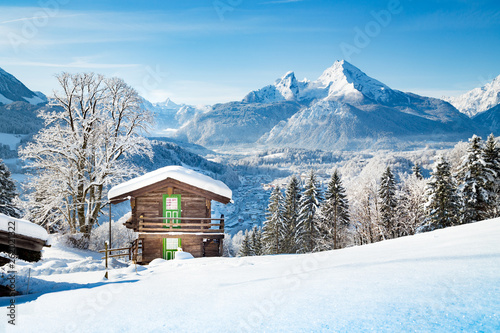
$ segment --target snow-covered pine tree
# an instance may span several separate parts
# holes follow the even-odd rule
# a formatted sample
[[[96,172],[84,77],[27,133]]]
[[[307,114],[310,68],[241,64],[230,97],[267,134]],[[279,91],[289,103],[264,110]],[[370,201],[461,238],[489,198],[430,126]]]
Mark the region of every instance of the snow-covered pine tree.
[[[398,232],[396,227],[396,209],[397,205],[396,192],[396,183],[394,175],[388,166],[386,170],[383,174],[380,181],[379,193],[380,207],[381,219],[381,223],[385,229],[386,236],[390,238],[394,238],[398,236]]]
[[[469,139],[469,143],[467,151],[467,155],[463,158],[457,173],[458,184],[458,192],[461,198],[462,207],[461,208],[461,223],[469,223],[482,220],[486,217],[488,194],[486,188],[488,177],[485,167],[485,162],[482,155],[482,142],[479,136],[475,135]]]
[[[458,199],[455,181],[451,175],[450,164],[442,156],[439,161],[437,161],[427,186],[427,196],[428,198],[425,207],[428,215],[421,230],[428,231],[438,228],[443,228],[457,224],[459,211],[458,206]]]
[[[348,200],[342,182],[341,177],[337,169],[336,169],[332,175],[325,195],[325,200],[320,207],[320,237],[319,248],[326,250],[340,248],[341,239],[345,238],[345,232],[350,223],[349,208]]]
[[[0,213],[13,217],[20,217],[19,210],[14,204],[14,200],[17,196],[16,188],[14,182],[11,178],[11,174],[4,162],[0,158]]]
[[[485,188],[488,194],[488,200],[485,214],[485,218],[494,218],[500,216],[500,149],[493,134],[490,134],[484,145],[482,155],[485,163],[486,181]]]
[[[264,251],[262,240],[262,232],[260,227],[254,226],[252,230],[251,241],[251,246],[253,254],[253,255],[258,256],[263,255]]]
[[[253,255],[252,249],[251,246],[251,238],[249,233],[248,230],[245,230],[243,241],[242,241],[240,249],[238,253],[239,256],[249,256]]]
[[[306,185],[300,199],[299,206],[299,211],[297,219],[297,233],[295,237],[298,245],[298,252],[311,252],[315,249],[316,239],[318,235],[318,222],[315,216],[317,210],[320,204],[322,197],[321,191],[319,187],[319,182],[315,173],[312,169],[308,176]]]
[[[421,168],[419,164],[417,163],[416,162],[412,168],[412,172],[415,177],[420,180],[424,179],[423,178],[421,171]]]
[[[282,253],[282,243],[285,237],[285,231],[284,209],[283,205],[284,201],[283,195],[279,186],[276,186],[272,192],[269,201],[268,209],[266,215],[266,220],[264,223],[262,235],[262,239],[264,246],[265,252],[269,254],[275,254]]]
[[[300,196],[300,185],[299,181],[296,176],[292,176],[289,182],[288,182],[285,194],[284,212],[285,228],[285,235],[282,246],[283,253],[296,253],[298,248],[295,240],[295,236],[297,232],[297,218],[299,206]]]

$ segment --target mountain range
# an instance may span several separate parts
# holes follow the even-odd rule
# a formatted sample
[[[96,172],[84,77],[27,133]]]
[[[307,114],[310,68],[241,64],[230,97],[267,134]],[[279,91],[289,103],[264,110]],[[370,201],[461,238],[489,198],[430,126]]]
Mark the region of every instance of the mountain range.
[[[169,99],[160,103],[151,103],[143,98],[143,106],[151,110],[157,120],[151,133],[158,136],[167,136],[208,147],[262,144],[269,147],[283,146],[299,148],[332,150],[370,148],[392,148],[431,143],[454,142],[468,138],[474,133],[484,136],[492,132],[498,136],[500,131],[500,76],[493,81],[460,96],[438,99],[396,90],[369,76],[347,61],[339,60],[327,69],[314,81],[296,79],[294,72],[288,72],[272,84],[250,92],[242,100],[201,107],[175,103]],[[31,91],[11,74],[0,69],[0,119],[5,124],[15,122],[18,115],[24,124],[32,122],[36,128],[41,125],[35,115],[38,108],[42,107],[48,99],[41,93]],[[7,131],[0,129],[0,132],[17,133],[9,127]]]
[[[388,148],[404,145],[412,145],[416,142],[426,143],[447,141],[451,142],[465,139],[474,133],[484,135],[492,131],[498,133],[498,126],[481,122],[486,117],[495,117],[495,109],[481,110],[483,115],[477,118],[472,118],[447,101],[392,89],[383,83],[367,75],[356,67],[341,59],[326,69],[315,81],[297,80],[293,72],[289,72],[272,84],[248,93],[242,101],[213,105],[204,112],[196,114],[192,119],[182,125],[176,133],[178,138],[210,147],[225,145],[260,143],[269,146],[286,146],[299,148],[335,150],[339,149]],[[495,90],[500,91],[497,85],[491,83],[484,98],[490,98]]]
[[[461,112],[471,117],[488,110],[500,104],[500,75],[488,83],[487,83],[481,87],[476,88],[457,97],[444,97],[443,99],[447,101],[454,106]]]

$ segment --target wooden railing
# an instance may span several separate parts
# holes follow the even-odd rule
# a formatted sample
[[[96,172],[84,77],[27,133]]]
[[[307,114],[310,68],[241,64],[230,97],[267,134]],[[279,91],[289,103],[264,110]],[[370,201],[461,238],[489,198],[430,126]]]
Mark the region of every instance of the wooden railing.
[[[145,217],[141,215],[139,219],[139,225],[138,232],[172,232],[195,233],[224,233],[224,217],[218,218],[206,218],[178,217],[171,218],[159,217],[149,218],[151,217]],[[214,221],[218,221],[218,223],[212,222]]]
[[[97,251],[100,253],[104,253],[105,257],[100,258],[105,260],[105,267],[106,269],[105,278],[108,279],[108,258],[128,256],[129,260],[133,260],[137,264],[139,253],[139,249],[143,250],[142,249],[142,239],[137,239],[132,242],[130,247],[122,248],[108,248],[108,241],[105,242],[105,249]],[[127,251],[126,253],[110,254],[114,251]]]

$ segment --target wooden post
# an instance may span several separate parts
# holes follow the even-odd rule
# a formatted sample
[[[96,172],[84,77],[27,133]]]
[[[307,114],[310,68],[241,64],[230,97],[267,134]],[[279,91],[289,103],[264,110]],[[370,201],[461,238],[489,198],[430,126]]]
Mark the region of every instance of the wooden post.
[[[108,202],[109,206],[109,243],[110,249],[112,246],[112,230],[111,226],[112,220],[111,213],[111,201]]]
[[[223,256],[223,246],[224,234],[223,236],[219,241],[219,256]],[[221,214],[220,227],[220,228],[224,233],[224,214]]]
[[[108,279],[108,243],[106,240],[105,245],[105,266],[106,270],[105,275],[105,279]]]

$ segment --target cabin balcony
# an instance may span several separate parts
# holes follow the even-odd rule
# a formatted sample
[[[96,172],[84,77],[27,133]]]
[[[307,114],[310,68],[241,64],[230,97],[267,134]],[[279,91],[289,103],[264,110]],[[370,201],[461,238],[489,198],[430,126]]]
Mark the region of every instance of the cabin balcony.
[[[224,215],[219,218],[179,217],[172,218],[158,217],[144,217],[142,214],[138,219],[138,232],[142,234],[179,235],[183,234],[188,235],[196,235],[200,236],[204,235],[208,238],[219,238],[215,236],[224,235]]]

